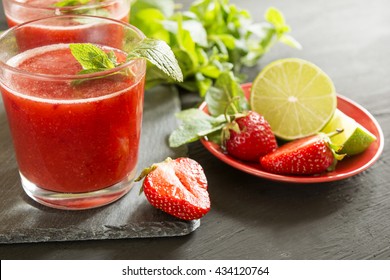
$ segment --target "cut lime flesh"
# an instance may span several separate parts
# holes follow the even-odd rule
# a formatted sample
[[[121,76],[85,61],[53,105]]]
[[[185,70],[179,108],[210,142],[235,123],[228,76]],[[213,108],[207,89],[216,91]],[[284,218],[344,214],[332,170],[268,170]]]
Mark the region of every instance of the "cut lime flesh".
[[[269,123],[275,135],[280,138],[286,140],[293,140],[314,134],[320,131],[331,118],[337,106],[337,101],[334,84],[331,80],[319,67],[305,60],[294,58],[288,58],[275,61],[265,67],[259,74],[253,82],[250,102],[252,110],[262,114]]]
[[[370,145],[370,144],[376,140],[376,137],[369,131],[353,119],[337,109],[334,115],[327,125],[321,131],[325,133],[330,133],[338,129],[342,129],[344,131],[331,137],[332,143],[342,146],[342,149],[337,153],[343,153],[352,156],[361,153],[367,149]]]

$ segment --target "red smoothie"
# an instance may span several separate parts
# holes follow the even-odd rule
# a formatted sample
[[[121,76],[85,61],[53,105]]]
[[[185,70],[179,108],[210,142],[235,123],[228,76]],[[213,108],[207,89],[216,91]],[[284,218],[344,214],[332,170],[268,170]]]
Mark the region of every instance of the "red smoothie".
[[[67,44],[59,44],[27,51],[9,60],[7,64],[28,72],[61,76],[56,81],[36,78],[32,79],[23,75],[10,74],[5,85],[0,83],[2,95],[9,122],[20,172],[26,178],[43,189],[59,192],[69,192],[74,193],[94,191],[108,187],[121,181],[135,171],[138,155],[143,103],[145,62],[138,60],[125,65],[131,70],[126,73],[143,73],[136,77],[119,73],[85,81],[79,84],[73,84],[70,79],[65,79],[66,75],[74,75],[80,71],[81,67],[71,54]],[[123,60],[125,55],[122,51],[114,50],[119,60]]]
[[[92,42],[96,44],[103,44],[115,48],[121,48],[123,44],[124,32],[122,26],[112,23],[107,23],[88,25],[90,24],[82,25],[73,25],[72,19],[65,17],[63,20],[62,24],[70,24],[66,27],[62,27],[50,26],[50,19],[45,19],[45,25],[38,25],[40,24],[26,26],[23,28],[15,30],[15,34],[18,45],[20,51],[23,51],[38,47],[52,44],[77,42],[82,43]]]
[[[15,30],[15,34],[20,51],[28,50],[34,48],[46,45],[62,43],[83,42],[90,42],[120,49],[122,48],[124,35],[123,26],[113,22],[101,21],[99,24],[96,19],[84,19],[68,17],[71,13],[92,15],[96,14],[122,21],[128,22],[129,8],[128,0],[107,0],[102,2],[93,0],[86,5],[76,6],[79,10],[66,12],[66,9],[75,9],[75,6],[67,7],[62,8],[58,13],[53,6],[54,3],[59,2],[59,0],[28,0],[24,1],[6,0],[4,4],[9,27],[34,19],[40,19],[62,14],[67,16],[57,19],[49,19],[36,22]],[[102,6],[99,8],[94,8],[94,4]]]
[[[85,14],[98,16],[102,16],[126,22],[129,22],[129,15],[130,7],[129,0],[108,0],[100,1],[92,0],[86,4],[77,6],[61,7],[59,8],[54,5],[62,0],[3,0],[3,2],[5,13],[9,27],[12,27],[18,24],[37,19],[45,17],[64,14]]]

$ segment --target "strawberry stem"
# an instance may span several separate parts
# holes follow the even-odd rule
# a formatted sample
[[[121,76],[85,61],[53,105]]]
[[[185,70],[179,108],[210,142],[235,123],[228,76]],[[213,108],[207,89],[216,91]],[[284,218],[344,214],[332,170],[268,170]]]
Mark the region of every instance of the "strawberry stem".
[[[146,168],[143,169],[141,173],[134,181],[137,182],[141,180],[145,177],[151,172],[157,168],[159,163],[155,163],[150,166]],[[172,158],[168,157],[162,162],[167,162],[172,161]]]
[[[157,168],[157,166],[158,165],[154,164],[149,167],[143,169],[141,173],[134,181],[135,182],[141,181],[141,180],[145,177],[151,172]]]
[[[233,98],[232,98],[227,105],[224,111],[225,118],[228,122],[232,121],[230,119],[230,117],[227,112],[228,112],[229,107],[233,107],[232,108],[234,112],[234,114],[238,114],[239,113],[235,105],[234,106],[234,101],[239,99],[239,97],[237,96]]]

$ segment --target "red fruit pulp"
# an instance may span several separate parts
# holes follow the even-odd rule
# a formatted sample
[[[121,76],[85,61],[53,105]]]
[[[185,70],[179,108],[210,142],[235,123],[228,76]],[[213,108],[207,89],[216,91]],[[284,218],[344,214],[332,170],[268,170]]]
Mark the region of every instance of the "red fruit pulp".
[[[24,51],[42,46],[61,43],[87,43],[92,42],[95,44],[104,45],[120,49],[123,43],[123,27],[116,24],[110,24],[89,25],[81,27],[79,26],[70,26],[66,28],[57,28],[43,25],[27,26],[21,29],[17,29],[15,34],[18,46],[20,51]]]
[[[334,160],[334,156],[331,150],[325,142],[323,137],[317,135],[315,136],[311,136],[290,142],[283,145],[273,152],[261,158],[261,164],[264,169],[272,173],[285,174],[310,175],[321,173],[327,170],[328,167],[331,166]]]
[[[61,1],[59,0],[26,0],[18,4],[12,4],[11,1],[4,3],[5,13],[8,25],[10,27],[29,21],[50,16],[59,15],[54,4]],[[129,22],[129,10],[128,1],[124,1],[120,0],[118,1],[109,0],[105,1],[92,1],[85,5],[86,9],[92,10],[93,8],[88,8],[88,6],[96,3],[101,6],[102,11],[104,11],[104,15],[107,14],[106,17],[127,22]],[[67,8],[59,8],[64,10]],[[73,6],[68,8],[74,8]],[[82,11],[80,8],[80,14]],[[92,11],[90,14],[94,14]],[[64,12],[61,14],[65,14]]]
[[[311,151],[311,150],[316,151],[320,145],[321,149],[321,151],[325,151],[329,149],[325,149],[321,148],[326,146],[323,142],[322,138],[321,138],[317,136],[310,136],[304,138],[292,141],[285,144],[278,149],[272,153],[272,156],[276,157],[280,156],[284,154],[292,154],[296,152],[303,152],[303,151],[307,153]],[[329,150],[329,155],[332,155],[332,152]]]
[[[197,219],[205,215],[210,209],[210,201],[207,189],[207,179],[201,166],[194,160],[187,158],[178,158],[178,159],[167,161],[157,164],[157,168],[150,172],[146,177],[143,184],[145,196],[152,205],[176,217],[187,220]]]
[[[13,89],[1,83],[2,95],[8,118],[20,171],[27,179],[39,186],[48,190],[62,192],[86,192],[102,189],[121,181],[134,170],[137,162],[141,124],[144,86],[144,72],[139,79],[118,74],[104,78],[90,80],[73,87],[67,79],[51,82],[14,75],[7,82]],[[56,45],[39,51],[27,52],[13,62],[15,67],[36,73],[73,75],[82,69],[70,52],[69,47],[65,45]],[[143,62],[134,62],[131,67],[145,67]],[[125,55],[116,49],[116,54],[123,59]]]
[[[61,17],[63,18],[47,19],[14,30],[19,50],[23,51],[42,46],[61,43],[91,43],[109,46],[120,49],[123,44],[124,32],[123,27],[118,24],[95,20],[88,24],[85,19],[81,19],[68,17]],[[10,27],[29,21],[56,15],[53,5],[56,1],[29,0],[21,6],[14,4],[5,9],[8,23]],[[109,17],[126,22],[129,20],[129,10],[126,5],[125,1],[116,1],[119,3],[114,3],[107,7],[102,9],[107,11]],[[30,5],[33,7],[26,7],[23,5]]]

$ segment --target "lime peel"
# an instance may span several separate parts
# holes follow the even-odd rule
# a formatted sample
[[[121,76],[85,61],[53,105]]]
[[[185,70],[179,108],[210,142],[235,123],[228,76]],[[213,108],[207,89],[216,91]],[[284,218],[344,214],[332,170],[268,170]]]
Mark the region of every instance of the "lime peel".
[[[343,146],[340,152],[346,154],[350,156],[358,154],[363,152],[369,147],[372,142],[376,141],[376,136],[374,135],[355,120],[347,115],[341,111],[337,109],[334,115],[327,125],[322,129],[322,132],[327,133],[334,130],[338,128],[342,128],[345,130],[341,133],[331,137],[332,143]]]

